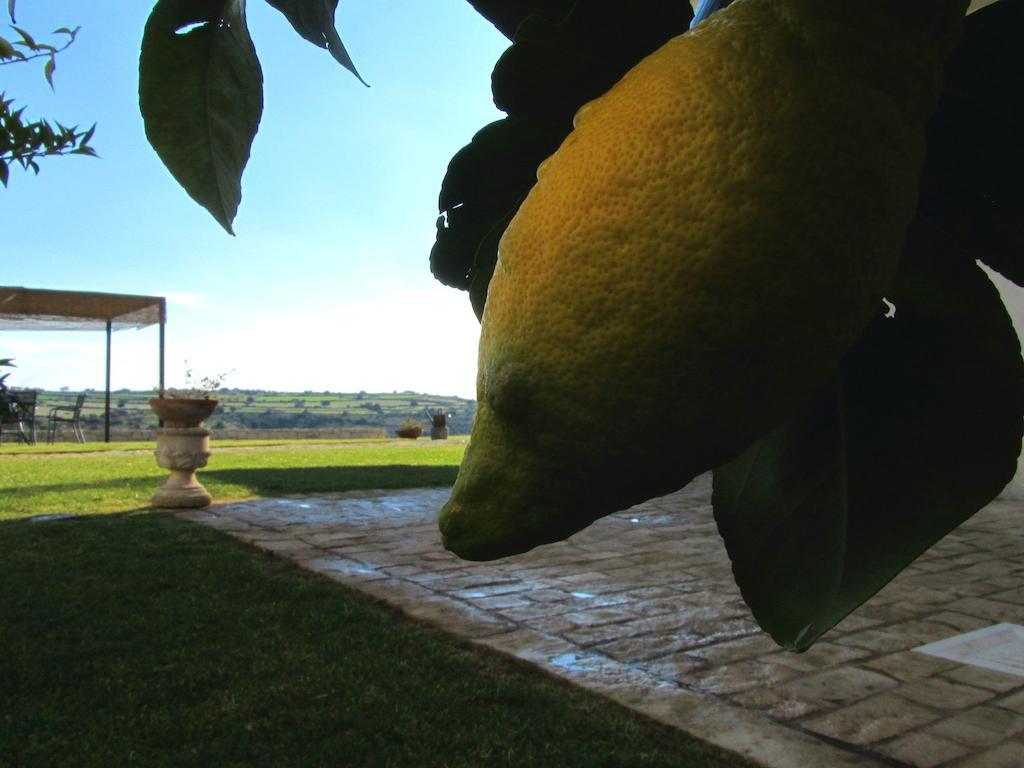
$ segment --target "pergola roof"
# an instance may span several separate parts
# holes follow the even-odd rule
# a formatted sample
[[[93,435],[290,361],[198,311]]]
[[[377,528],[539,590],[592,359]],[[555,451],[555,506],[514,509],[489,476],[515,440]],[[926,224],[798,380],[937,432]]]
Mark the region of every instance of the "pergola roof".
[[[0,285],[0,330],[106,330],[108,322],[112,330],[143,327],[166,322],[166,303],[164,297],[37,289]]]
[[[162,397],[164,389],[164,363],[166,311],[166,301],[164,297],[26,288],[0,285],[0,331],[102,330],[106,332],[105,399],[105,441],[110,442],[111,346],[111,333],[116,330],[159,325],[158,387]]]

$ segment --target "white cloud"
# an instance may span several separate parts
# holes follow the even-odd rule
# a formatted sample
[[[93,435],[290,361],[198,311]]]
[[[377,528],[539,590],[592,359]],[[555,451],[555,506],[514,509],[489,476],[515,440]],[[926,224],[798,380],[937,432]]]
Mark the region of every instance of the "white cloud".
[[[230,328],[211,328],[205,338],[194,336],[169,350],[168,360],[187,357],[197,373],[218,373],[233,367],[237,371],[228,381],[234,387],[288,390],[380,391],[405,390],[475,397],[476,349],[480,329],[464,295],[440,287],[434,290],[407,291],[384,297],[295,312],[269,312],[247,319]]]
[[[412,391],[475,397],[475,373],[479,327],[465,294],[438,285],[325,306],[308,306],[298,311],[270,308],[257,314],[206,305],[202,302],[181,303],[167,325],[166,385],[183,385],[186,358],[198,377],[234,370],[225,385],[243,388],[295,391]],[[0,336],[0,356],[16,357],[18,367],[10,382],[16,386],[79,389],[104,387],[105,334],[97,332],[19,332]],[[158,331],[152,328],[116,332],[112,338],[112,388],[150,389],[158,379]]]
[[[178,305],[183,307],[205,309],[208,305],[208,298],[207,294],[182,292],[165,292],[162,294],[170,305]]]

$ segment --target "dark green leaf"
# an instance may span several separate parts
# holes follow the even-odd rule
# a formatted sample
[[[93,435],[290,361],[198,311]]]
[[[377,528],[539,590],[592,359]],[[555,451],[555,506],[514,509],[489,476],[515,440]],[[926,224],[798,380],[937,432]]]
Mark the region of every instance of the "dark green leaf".
[[[7,59],[19,57],[24,58],[24,56],[13,47],[8,40],[0,36],[0,59]]]
[[[521,41],[507,49],[499,59],[492,74],[492,89],[496,106],[511,115],[549,122],[562,122],[566,124],[565,133],[570,130],[572,116],[578,107],[602,93],[592,82],[590,64],[584,57],[539,41]]]
[[[507,38],[512,39],[519,25],[532,14],[556,21],[564,18],[575,4],[577,0],[468,0],[474,9],[490,21]]]
[[[173,176],[198,203],[207,209],[229,233],[241,196],[241,178],[262,113],[262,72],[245,23],[244,0],[159,0],[145,27],[140,60],[140,107],[150,143]]]
[[[831,604],[842,580],[847,521],[847,504],[845,443],[838,380],[830,384],[822,394],[780,428],[767,435],[731,463],[714,471],[714,506],[716,522],[729,552],[736,581],[760,625],[780,643],[797,649],[817,636],[807,629],[816,619],[814,608]]]
[[[0,159],[0,184],[6,187],[8,183],[9,173],[9,169],[7,163]]]
[[[492,75],[492,88],[496,105],[511,115],[568,124],[580,106],[604,93],[640,60],[672,38],[687,31],[692,14],[689,4],[666,0],[619,0],[602,3],[578,3],[569,15],[556,22],[537,15],[526,19],[516,31],[514,43],[499,60]]]
[[[505,216],[498,218],[480,240],[475,254],[476,264],[470,275],[470,284],[468,289],[471,306],[478,319],[482,319],[484,307],[486,302],[488,287],[496,266],[498,248],[502,235],[518,209],[518,203],[515,208],[509,210]]]
[[[892,297],[896,315],[875,320],[842,362],[838,387],[828,387],[812,405],[757,442],[736,460],[714,472],[715,517],[731,558],[737,581],[758,622],[781,644],[801,651],[879,590],[913,560],[996,496],[1014,476],[1021,444],[1024,403],[1024,367],[1017,338],[997,291],[979,267],[945,252],[940,238],[918,227]]]
[[[943,96],[928,128],[928,159],[922,176],[921,211],[942,223],[971,259],[979,259],[1019,285],[1024,285],[1024,188],[1019,181],[1024,177],[1024,58],[1016,31],[1024,27],[1024,0],[1002,0],[967,17],[963,39],[947,65],[947,78]]]
[[[53,88],[53,75],[56,65],[55,57],[51,56],[44,66],[44,76],[52,90]]]
[[[37,44],[33,37],[25,30],[14,25],[12,28],[19,33],[22,38],[24,45],[33,50],[37,49]]]
[[[688,4],[667,0],[618,0],[606,3],[507,3],[473,2],[474,6],[504,31],[515,29],[515,42],[500,59],[491,77],[495,103],[511,116],[485,127],[451,161],[440,196],[437,240],[431,252],[431,271],[444,284],[468,291],[476,316],[481,316],[502,233],[537,178],[535,170],[558,146],[571,129],[573,115],[580,105],[605,92],[641,58],[686,29],[692,14]]]
[[[9,16],[12,22],[16,22],[15,15],[15,8],[16,0],[8,0],[8,10]]]
[[[436,278],[447,285],[466,290],[480,274],[491,275],[496,257],[497,241],[495,230],[498,238],[526,194],[535,182],[537,165],[557,148],[563,137],[563,130],[546,125],[512,118],[506,118],[490,124],[476,134],[469,145],[460,150],[450,162],[440,193],[437,239],[430,254],[431,270]],[[482,295],[487,293],[483,284]]]
[[[367,85],[356,69],[340,38],[335,25],[335,17],[338,0],[266,0],[270,5],[284,14],[299,35],[316,46],[327,50],[337,62],[347,69],[365,85]]]

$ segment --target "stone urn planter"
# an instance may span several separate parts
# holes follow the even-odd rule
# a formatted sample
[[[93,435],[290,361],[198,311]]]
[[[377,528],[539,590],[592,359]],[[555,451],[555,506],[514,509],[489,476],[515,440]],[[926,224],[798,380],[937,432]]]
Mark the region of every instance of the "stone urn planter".
[[[155,453],[157,465],[170,471],[170,477],[157,491],[152,500],[153,506],[167,508],[184,508],[208,506],[213,499],[196,478],[195,472],[206,465],[211,454],[209,443],[210,432],[201,425],[216,409],[220,401],[209,399],[168,398],[153,398],[148,401],[151,408],[165,425],[156,430],[157,447]]]

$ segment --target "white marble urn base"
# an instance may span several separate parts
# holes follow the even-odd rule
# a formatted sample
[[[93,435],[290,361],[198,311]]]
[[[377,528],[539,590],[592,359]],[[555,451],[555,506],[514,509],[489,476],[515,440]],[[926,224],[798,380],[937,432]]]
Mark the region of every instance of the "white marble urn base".
[[[171,508],[207,507],[212,501],[212,497],[196,478],[195,472],[206,465],[211,454],[209,443],[210,430],[200,427],[177,428],[173,426],[156,429],[157,446],[155,454],[157,463],[160,467],[170,470],[170,476],[152,498],[152,504],[157,507]]]

